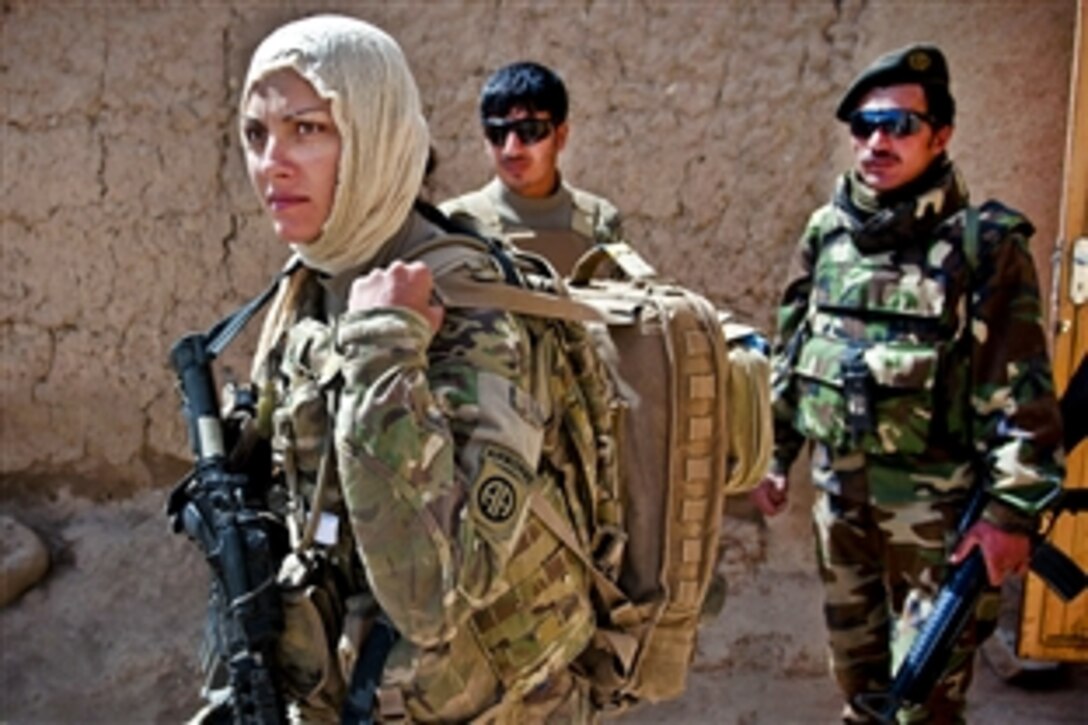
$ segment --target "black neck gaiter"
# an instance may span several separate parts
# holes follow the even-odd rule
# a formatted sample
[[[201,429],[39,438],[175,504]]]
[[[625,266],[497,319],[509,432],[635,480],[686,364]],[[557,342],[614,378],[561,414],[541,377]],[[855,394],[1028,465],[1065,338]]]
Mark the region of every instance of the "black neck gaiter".
[[[850,230],[855,244],[862,253],[876,253],[903,247],[929,237],[938,224],[967,205],[968,197],[966,186],[952,162],[942,153],[919,178],[901,188],[882,194],[877,192],[863,182],[854,170],[842,175],[832,202],[850,219]]]

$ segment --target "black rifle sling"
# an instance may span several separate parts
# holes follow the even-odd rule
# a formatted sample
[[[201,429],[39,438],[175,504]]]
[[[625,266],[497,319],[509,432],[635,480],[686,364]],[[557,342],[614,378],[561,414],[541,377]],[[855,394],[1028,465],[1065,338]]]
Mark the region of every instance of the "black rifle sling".
[[[211,360],[217,357],[235,338],[256,313],[260,311],[276,292],[281,282],[296,272],[301,266],[301,258],[295,257],[285,268],[278,273],[265,290],[242,306],[213,325],[205,335],[206,344],[204,349]]]

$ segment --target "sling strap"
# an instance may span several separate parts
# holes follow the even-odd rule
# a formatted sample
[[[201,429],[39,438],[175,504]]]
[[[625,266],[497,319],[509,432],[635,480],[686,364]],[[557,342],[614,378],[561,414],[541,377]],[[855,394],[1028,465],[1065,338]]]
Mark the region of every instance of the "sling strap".
[[[275,293],[282,281],[296,272],[302,265],[301,257],[295,256],[289,262],[276,276],[265,290],[242,306],[213,325],[205,335],[205,351],[210,360],[215,358],[232,342],[245,326],[267,303]]]

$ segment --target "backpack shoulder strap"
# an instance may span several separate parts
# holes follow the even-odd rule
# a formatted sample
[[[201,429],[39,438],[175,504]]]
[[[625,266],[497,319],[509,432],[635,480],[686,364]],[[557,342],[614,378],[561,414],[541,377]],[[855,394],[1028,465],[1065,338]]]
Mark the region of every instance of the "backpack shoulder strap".
[[[980,224],[979,209],[970,205],[965,210],[963,240],[964,252],[972,287],[974,282],[974,274],[978,266],[979,256],[979,228]]]
[[[601,320],[601,315],[593,308],[556,291],[538,290],[529,287],[517,267],[519,253],[504,247],[501,242],[484,237],[448,218],[438,209],[424,202],[417,202],[417,208],[424,217],[448,233],[413,249],[408,257],[425,262],[434,274],[436,295],[446,307],[495,308],[529,316],[584,322]],[[488,255],[498,264],[505,278],[505,284],[479,278],[467,260],[480,256]],[[466,249],[476,252],[467,256]]]

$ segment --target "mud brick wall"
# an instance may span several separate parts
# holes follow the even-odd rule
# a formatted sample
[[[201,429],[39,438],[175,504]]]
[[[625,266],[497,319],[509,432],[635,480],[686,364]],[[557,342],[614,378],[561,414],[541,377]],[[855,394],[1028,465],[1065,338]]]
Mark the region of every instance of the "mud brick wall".
[[[244,177],[236,133],[236,96],[250,51],[269,30],[288,19],[319,10],[337,10],[370,19],[400,40],[419,81],[440,162],[430,193],[438,200],[485,182],[489,174],[474,114],[477,91],[490,70],[514,59],[533,58],[559,69],[571,92],[571,140],[562,165],[570,182],[608,196],[625,212],[630,237],[660,269],[766,328],[792,246],[810,211],[828,196],[835,174],[849,162],[846,133],[831,117],[839,94],[856,72],[879,53],[915,40],[936,41],[947,50],[961,116],[952,149],[979,200],[995,194],[1031,215],[1038,227],[1036,257],[1046,265],[1057,225],[1075,6],[1073,0],[947,2],[830,0],[691,2],[552,1],[344,2],[105,0],[3,0],[0,52],[3,130],[0,187],[0,371],[0,487],[10,493],[68,487],[78,496],[113,497],[167,483],[188,455],[166,352],[179,333],[207,325],[258,291],[286,256],[272,237]],[[240,371],[250,335],[227,361]]]

